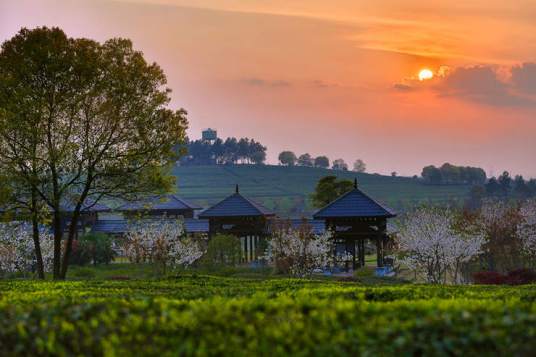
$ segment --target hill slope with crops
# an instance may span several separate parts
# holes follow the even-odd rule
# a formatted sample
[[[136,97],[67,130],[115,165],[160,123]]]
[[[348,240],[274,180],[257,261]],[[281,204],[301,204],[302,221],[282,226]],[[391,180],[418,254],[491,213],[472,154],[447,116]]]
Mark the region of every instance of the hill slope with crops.
[[[422,202],[443,203],[464,200],[469,190],[469,186],[461,185],[427,185],[416,179],[405,177],[396,177],[373,174],[348,172],[309,167],[291,167],[266,165],[262,166],[250,165],[233,165],[227,166],[220,165],[216,166],[184,166],[174,168],[173,172],[177,177],[178,194],[203,206],[208,206],[233,193],[235,184],[239,184],[241,192],[282,215],[296,217],[310,214],[314,209],[311,204],[310,195],[319,179],[328,175],[332,175],[352,180],[357,177],[361,189],[379,201],[396,210],[402,210]]]

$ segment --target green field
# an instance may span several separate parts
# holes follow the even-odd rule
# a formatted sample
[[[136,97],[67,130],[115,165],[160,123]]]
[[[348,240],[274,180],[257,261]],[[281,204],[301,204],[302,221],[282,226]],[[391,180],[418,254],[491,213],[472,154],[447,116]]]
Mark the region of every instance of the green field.
[[[320,280],[224,278],[215,276],[183,274],[162,280],[41,282],[29,281],[0,281],[0,347],[3,355],[86,355],[103,356],[250,355],[338,355],[507,355],[532,356],[536,346],[536,286],[507,287],[483,286],[431,286],[411,285],[389,286],[362,286],[355,283]]]
[[[412,178],[404,177],[396,177],[329,170],[319,168],[303,167],[297,167],[241,165],[231,166],[193,166],[175,167],[173,173],[177,176],[178,194],[203,206],[212,204],[234,192],[234,185],[239,183],[241,192],[253,198],[278,213],[295,217],[309,214],[314,210],[310,202],[309,197],[319,179],[328,175],[334,175],[352,180],[357,177],[360,187],[374,198],[394,209],[401,210],[412,206],[420,202],[446,203],[461,200],[466,197],[469,190],[469,186],[457,185],[444,186],[436,185],[425,185]]]

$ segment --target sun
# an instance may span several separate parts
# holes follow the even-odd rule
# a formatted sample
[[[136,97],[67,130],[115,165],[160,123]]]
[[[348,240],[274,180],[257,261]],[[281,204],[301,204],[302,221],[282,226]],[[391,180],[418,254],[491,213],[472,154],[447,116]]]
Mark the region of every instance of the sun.
[[[421,81],[433,78],[434,74],[433,73],[430,69],[424,68],[419,71],[418,77],[420,81]]]

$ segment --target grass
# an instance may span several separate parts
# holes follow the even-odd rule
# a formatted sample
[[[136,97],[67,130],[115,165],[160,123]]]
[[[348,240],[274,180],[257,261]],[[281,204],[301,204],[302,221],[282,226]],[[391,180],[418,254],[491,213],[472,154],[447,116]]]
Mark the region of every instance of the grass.
[[[307,167],[288,167],[267,165],[263,166],[247,165],[234,165],[232,166],[195,166],[175,167],[173,173],[177,176],[178,194],[203,206],[213,204],[234,192],[234,185],[238,183],[241,192],[280,214],[288,216],[298,217],[309,214],[314,210],[310,201],[310,195],[319,179],[328,175],[333,175],[352,180],[357,177],[360,187],[374,198],[394,209],[400,210],[422,202],[443,203],[464,200],[470,187],[462,185],[426,185],[415,179],[406,177],[393,177],[374,174],[347,172]]]

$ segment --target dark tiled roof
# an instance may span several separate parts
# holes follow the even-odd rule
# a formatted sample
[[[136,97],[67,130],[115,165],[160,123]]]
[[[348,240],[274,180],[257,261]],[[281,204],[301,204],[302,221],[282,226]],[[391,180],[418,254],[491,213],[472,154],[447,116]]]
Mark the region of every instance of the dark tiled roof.
[[[119,206],[118,211],[134,211],[147,209],[160,210],[198,210],[202,207],[190,203],[179,197],[175,195],[171,194],[172,195],[165,195],[155,196],[146,200],[139,201],[133,202],[128,202],[120,207]]]
[[[100,219],[93,225],[92,230],[94,232],[98,232],[110,234],[122,234],[126,232],[127,226],[128,221],[124,219],[116,219],[100,220]],[[209,225],[207,220],[189,219],[185,219],[184,222],[186,232],[191,233],[205,233],[209,231]],[[152,219],[147,219],[144,221],[149,221]]]
[[[215,205],[207,209],[199,214],[199,218],[224,217],[258,216],[273,216],[275,213],[257,203],[254,202],[248,199],[237,192],[221,201]]]
[[[357,188],[354,189],[341,196],[337,199],[319,210],[312,216],[316,219],[320,219],[342,217],[384,217],[388,218],[397,216],[395,212],[377,202]]]
[[[92,200],[87,198],[83,205],[81,211],[84,212],[106,212],[110,211],[110,208],[104,204],[100,203],[96,203]],[[62,212],[73,212],[75,208],[75,204],[71,202],[67,201],[65,201],[61,206]]]

